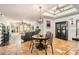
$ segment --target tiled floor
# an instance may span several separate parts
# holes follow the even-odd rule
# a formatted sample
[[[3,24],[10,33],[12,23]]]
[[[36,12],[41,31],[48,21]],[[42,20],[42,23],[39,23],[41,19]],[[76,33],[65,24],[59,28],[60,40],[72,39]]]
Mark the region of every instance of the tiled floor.
[[[45,51],[43,49],[42,51],[35,49],[34,48],[32,53],[31,54],[31,49],[29,49],[30,43],[30,41],[24,42],[24,43],[20,41],[22,40],[16,38],[20,38],[18,37],[20,36],[14,35],[13,36],[10,40],[10,44],[8,46],[0,47],[0,54],[3,55],[45,55]],[[79,42],[77,41],[67,41],[60,39],[54,38],[53,41],[54,55],[78,55],[79,53]],[[49,55],[53,54],[50,52],[52,51],[50,45],[49,48],[47,50],[47,54]]]

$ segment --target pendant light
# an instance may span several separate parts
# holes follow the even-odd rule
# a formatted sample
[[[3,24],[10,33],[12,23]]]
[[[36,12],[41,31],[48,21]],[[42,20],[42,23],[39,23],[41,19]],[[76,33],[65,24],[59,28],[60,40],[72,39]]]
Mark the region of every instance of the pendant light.
[[[42,11],[42,7],[40,6],[39,5],[40,12],[40,16],[38,21],[39,23],[43,23]]]

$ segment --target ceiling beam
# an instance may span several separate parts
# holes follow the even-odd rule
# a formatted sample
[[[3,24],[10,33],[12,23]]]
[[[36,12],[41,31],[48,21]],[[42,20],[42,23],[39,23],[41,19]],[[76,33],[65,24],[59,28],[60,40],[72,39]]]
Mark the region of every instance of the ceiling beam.
[[[70,8],[69,8],[60,12],[56,13],[58,14],[62,12],[64,12],[68,10],[74,8],[72,7]],[[47,13],[55,15],[53,13],[49,12]]]
[[[53,17],[48,16],[44,16],[45,18],[50,19],[51,19],[55,20],[60,18],[67,17],[79,14],[79,12],[75,12],[75,13],[68,14],[61,16],[55,18]]]
[[[71,4],[66,4],[65,6],[59,7],[59,9],[58,10],[68,6]],[[51,9],[53,11],[58,9]],[[56,8],[58,7],[56,6],[55,6]]]

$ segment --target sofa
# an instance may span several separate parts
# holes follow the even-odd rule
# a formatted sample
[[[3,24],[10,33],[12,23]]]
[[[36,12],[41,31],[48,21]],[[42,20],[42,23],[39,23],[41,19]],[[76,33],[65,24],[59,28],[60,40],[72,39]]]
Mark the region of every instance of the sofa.
[[[21,35],[21,39],[25,41],[23,42],[31,40],[33,35],[35,35],[39,33],[40,32],[36,32],[35,31],[31,32],[26,32],[25,35]]]

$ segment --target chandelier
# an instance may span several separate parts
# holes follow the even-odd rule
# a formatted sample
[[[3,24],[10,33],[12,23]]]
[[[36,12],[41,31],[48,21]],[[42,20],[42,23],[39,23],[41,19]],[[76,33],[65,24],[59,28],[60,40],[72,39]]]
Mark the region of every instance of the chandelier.
[[[38,22],[41,23],[43,22],[42,11],[41,9],[43,8],[40,6],[39,5],[40,12],[40,16]]]

